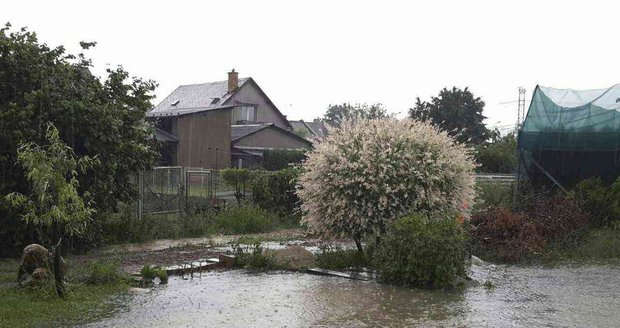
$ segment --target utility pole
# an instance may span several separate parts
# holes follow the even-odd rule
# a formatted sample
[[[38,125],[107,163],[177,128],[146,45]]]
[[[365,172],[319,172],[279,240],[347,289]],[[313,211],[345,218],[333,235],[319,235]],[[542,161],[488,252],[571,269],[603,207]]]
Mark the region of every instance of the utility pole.
[[[526,114],[525,104],[526,102],[526,91],[524,87],[519,87],[518,90],[519,94],[518,99],[517,120],[516,131],[517,143],[518,145],[519,132],[524,122]],[[513,196],[513,209],[516,210],[517,206],[519,190],[521,182],[521,162],[522,160],[520,151],[517,146],[517,163],[516,180],[514,185]]]
[[[523,123],[525,119],[526,113],[526,92],[525,88],[521,87],[518,88],[519,94],[518,100],[517,121],[517,129],[519,129]]]

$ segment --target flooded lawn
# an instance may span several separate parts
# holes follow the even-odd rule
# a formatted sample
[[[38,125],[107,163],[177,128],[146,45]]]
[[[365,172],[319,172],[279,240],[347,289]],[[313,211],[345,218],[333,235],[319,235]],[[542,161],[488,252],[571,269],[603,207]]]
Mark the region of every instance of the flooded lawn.
[[[255,274],[242,271],[212,272],[193,279],[171,278],[169,285],[155,288],[150,292],[133,296],[128,308],[114,316],[86,327],[213,327],[227,326],[296,327],[320,326],[339,327],[412,326],[525,327],[615,327],[620,321],[620,263],[601,265],[564,265],[551,268],[483,264],[472,268],[471,276],[482,283],[489,280],[496,286],[491,288],[480,286],[452,292],[419,290],[382,285],[374,282],[356,281],[333,277],[284,272]]]

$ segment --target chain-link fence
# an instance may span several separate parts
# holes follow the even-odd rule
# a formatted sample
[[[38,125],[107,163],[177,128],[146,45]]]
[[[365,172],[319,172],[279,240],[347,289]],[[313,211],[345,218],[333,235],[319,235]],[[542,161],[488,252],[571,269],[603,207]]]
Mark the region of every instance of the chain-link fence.
[[[137,177],[136,182],[140,197],[137,202],[136,207],[137,216],[178,212],[201,212],[209,210],[216,206],[222,206],[229,202],[235,201],[235,187],[226,183],[222,176],[222,170],[214,170],[199,168],[193,168],[177,166],[155,167],[151,170],[141,172]],[[263,171],[254,171],[254,178],[270,173]],[[251,191],[246,189],[246,196],[251,195]]]

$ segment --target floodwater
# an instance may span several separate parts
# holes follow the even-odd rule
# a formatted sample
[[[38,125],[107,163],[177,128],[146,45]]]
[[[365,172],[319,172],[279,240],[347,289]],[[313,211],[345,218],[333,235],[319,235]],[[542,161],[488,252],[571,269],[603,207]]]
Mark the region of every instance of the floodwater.
[[[608,264],[564,265],[552,267],[479,264],[471,267],[471,276],[482,284],[457,291],[432,291],[382,285],[375,282],[357,281],[334,277],[285,272],[269,273],[250,273],[240,270],[208,273],[192,279],[171,278],[168,286],[158,286],[146,293],[134,295],[126,309],[109,318],[87,325],[87,327],[332,327],[400,327],[405,326],[446,327],[616,327],[620,325],[620,262]],[[486,281],[492,282],[495,288],[484,286]]]

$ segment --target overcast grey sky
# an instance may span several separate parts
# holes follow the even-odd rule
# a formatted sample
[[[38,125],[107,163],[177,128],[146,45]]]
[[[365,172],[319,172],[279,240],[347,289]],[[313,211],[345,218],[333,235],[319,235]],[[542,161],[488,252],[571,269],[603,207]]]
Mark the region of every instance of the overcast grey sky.
[[[0,12],[0,22],[10,21],[14,27],[27,26],[38,33],[40,39],[52,46],[63,45],[76,54],[79,50],[78,41],[98,41],[97,47],[87,53],[94,61],[97,75],[101,75],[107,65],[122,65],[134,75],[155,80],[159,83],[155,104],[179,85],[224,80],[228,71],[234,67],[242,77],[252,76],[284,114],[293,119],[310,119],[322,115],[329,104],[345,102],[383,102],[390,111],[405,114],[418,96],[425,100],[444,87],[467,86],[487,103],[485,112],[489,125],[513,124],[516,119],[516,103],[499,104],[517,99],[517,87],[525,86],[529,98],[536,84],[561,88],[587,89],[604,88],[620,82],[620,67],[618,63],[620,8],[616,1],[421,1],[414,3],[402,1],[167,1],[15,1],[3,1]]]

